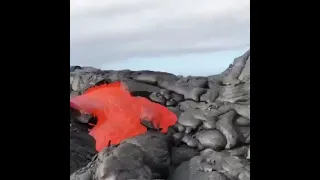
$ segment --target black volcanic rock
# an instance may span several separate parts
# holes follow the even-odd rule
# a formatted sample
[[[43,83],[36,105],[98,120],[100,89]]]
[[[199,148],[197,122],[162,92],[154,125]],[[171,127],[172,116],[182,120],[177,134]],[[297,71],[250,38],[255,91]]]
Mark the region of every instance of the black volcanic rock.
[[[182,85],[177,82],[171,81],[161,80],[159,81],[158,82],[158,86],[160,86],[162,88],[167,89],[176,93],[184,96],[184,99],[189,100],[193,100],[198,102],[200,100],[200,96],[206,93],[207,90],[203,88],[197,87],[192,86],[183,84]]]
[[[97,152],[95,149],[95,140],[91,136],[86,133],[78,132],[70,132],[70,174],[81,168],[85,166],[90,162],[93,157]]]
[[[167,81],[171,82],[172,81],[177,81],[178,79],[178,77],[172,74],[163,72],[144,71],[141,71],[139,75],[138,75],[134,78],[135,80],[151,84],[157,85],[158,83],[158,81]]]
[[[174,126],[170,127],[166,135],[153,131],[125,140],[117,146],[109,146],[99,153],[95,151],[94,140],[88,133],[95,119],[89,115],[82,115],[70,110],[70,166],[71,180],[140,179],[200,180],[209,179],[232,180],[250,180],[250,50],[243,55],[235,59],[233,63],[222,73],[205,77],[195,76],[189,76],[185,77],[163,72],[120,70],[122,71],[102,70],[91,67],[70,66],[70,97],[80,95],[87,89],[93,86],[119,81],[123,82],[133,96],[142,96],[154,102],[165,106],[177,115],[178,121]]]
[[[126,87],[129,92],[134,96],[149,97],[151,93],[156,92],[160,92],[160,88],[156,86],[151,85],[143,83],[133,80],[125,80],[121,81]]]
[[[208,78],[204,77],[199,77],[187,76],[189,77],[184,77],[180,79],[176,82],[176,85],[181,86],[190,86],[194,87],[207,88],[208,86]]]
[[[146,179],[163,178],[168,176],[171,159],[169,146],[166,136],[158,132],[148,132],[146,133],[124,141],[116,147],[107,147],[98,154],[96,159],[95,159],[88,165],[91,167],[85,167],[71,175],[70,179],[75,179],[83,178],[88,180],[93,179],[101,180],[111,178],[122,180],[131,179]]]
[[[238,84],[240,80],[238,79],[241,74],[243,75],[240,77],[243,81],[243,76],[246,74],[250,73],[249,68],[245,68],[246,63],[248,60],[248,64],[250,67],[250,50],[243,55],[235,59],[231,68],[231,70],[227,75],[223,77],[223,83],[226,84]],[[245,79],[248,80],[250,76]],[[242,74],[243,69],[245,70]]]
[[[236,124],[235,122],[237,114],[235,111],[230,111],[220,116],[220,118],[216,125],[218,130],[220,130],[227,140],[226,149],[230,149],[246,141],[245,140],[245,139],[239,128]]]
[[[196,137],[203,146],[205,148],[210,148],[214,150],[218,150],[222,149],[226,146],[227,142],[226,138],[223,135],[220,131],[216,130],[202,130],[196,134]]]
[[[172,160],[172,164],[175,165],[180,165],[182,162],[187,161],[194,157],[195,156],[199,155],[199,153],[196,149],[184,146],[180,146],[182,147],[173,147],[171,152]]]
[[[168,179],[171,180],[206,180],[211,179],[216,180],[227,180],[231,179],[250,180],[250,162],[245,159],[241,159],[236,156],[231,156],[227,153],[211,152],[213,153],[207,153],[207,155],[195,156],[191,160],[183,162],[170,176]]]

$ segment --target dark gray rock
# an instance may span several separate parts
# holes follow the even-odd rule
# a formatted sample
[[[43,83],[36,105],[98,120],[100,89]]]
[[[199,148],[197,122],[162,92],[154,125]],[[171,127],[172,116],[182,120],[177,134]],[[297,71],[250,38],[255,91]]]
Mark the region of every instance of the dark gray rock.
[[[101,70],[90,66],[85,66],[81,67],[81,69],[77,69],[74,71],[81,72],[86,72],[90,73],[95,72],[101,72]]]
[[[240,126],[250,127],[250,119],[240,116],[235,120],[237,125]]]
[[[212,76],[207,79],[209,79],[208,81],[208,85],[209,89],[220,89],[223,85],[222,78],[219,74],[218,76],[216,75],[214,76]]]
[[[250,127],[239,127],[239,128],[245,139],[245,143],[250,143]]]
[[[183,132],[180,132],[173,134],[172,138],[173,142],[177,145],[180,144],[180,143],[185,135],[185,133]]]
[[[230,111],[224,114],[219,117],[219,120],[216,125],[218,130],[220,130],[227,140],[227,144],[225,148],[229,149],[241,144],[245,142],[245,138],[241,132],[238,127],[235,123],[235,121],[237,114],[235,111]]]
[[[249,81],[250,79],[250,56],[249,56],[246,62],[245,66],[242,71],[238,78],[240,81],[245,82]]]
[[[193,148],[198,147],[199,141],[191,136],[187,134],[186,133],[182,139],[182,143],[183,142],[189,146],[190,147],[195,147]]]
[[[220,89],[216,88],[217,89],[211,89],[207,90],[205,94],[201,95],[200,100],[201,101],[209,103],[212,103],[218,98]]]
[[[173,126],[174,128],[177,132],[184,132],[185,131],[185,127],[178,123],[177,123]]]
[[[87,123],[93,123],[94,119],[91,114],[81,113],[77,110],[70,107],[70,132],[80,132],[87,133],[89,132],[89,128],[91,128],[91,126]]]
[[[86,133],[78,132],[70,132],[70,174],[86,166],[97,152],[95,149],[95,140],[91,136]]]
[[[84,167],[80,169],[72,174],[71,173],[70,180],[93,180],[93,172],[91,168],[87,166],[85,167]]]
[[[244,158],[246,158],[246,157],[248,153],[249,148],[246,146],[242,146],[231,150],[227,150],[227,152],[228,152],[230,156],[236,156]]]
[[[187,112],[183,112],[178,119],[179,124],[183,125],[184,126],[188,126],[193,128],[194,129],[198,128],[202,123],[203,122],[199,119],[194,118],[193,115],[193,111],[185,111]]]
[[[103,158],[102,162],[97,167],[95,171],[94,179],[100,180],[109,178],[122,179],[124,180],[130,178],[139,179],[141,178],[152,179],[152,173],[149,167],[143,163],[143,152],[137,145],[129,144],[125,143],[118,146],[114,151],[114,155],[110,155]]]
[[[177,105],[177,102],[175,100],[171,99],[167,100],[165,105],[168,107]]]
[[[133,72],[129,70],[121,70],[123,71],[119,71],[118,76],[120,81],[131,80],[132,78],[132,76]]]
[[[207,88],[208,86],[208,78],[204,77],[196,76],[198,77],[192,76],[187,76],[189,77],[184,77],[180,79],[176,82],[176,85],[181,86],[181,85],[184,86],[190,86],[194,87]]]
[[[161,80],[169,81],[169,82],[178,80],[178,77],[174,75],[169,73],[159,72],[145,71],[141,71],[141,74],[136,76],[134,79],[138,81],[140,81],[151,84],[157,85],[157,83],[160,79]]]
[[[81,91],[86,85],[82,80],[82,76],[79,74],[75,75],[72,79],[73,81],[71,82],[72,90],[75,91]]]
[[[184,162],[170,175],[169,180],[193,180],[222,179],[226,180],[230,179],[237,179],[240,175],[242,179],[250,178],[250,173],[249,162],[244,159],[240,159],[235,156],[230,156],[225,153],[221,153],[215,152],[215,153],[207,155],[200,156],[196,156],[188,161]]]
[[[71,90],[74,91],[82,92],[89,88],[93,86],[107,82],[107,80],[105,80],[104,76],[102,73],[100,74],[96,72],[95,73],[85,72],[74,72],[71,74],[70,72],[70,82]]]
[[[235,59],[232,66],[231,70],[223,79],[223,83],[226,84],[235,84],[239,82],[239,77],[246,64],[246,63],[250,56],[250,50],[243,55]]]
[[[157,92],[154,92],[150,94],[149,98],[151,101],[156,102],[162,105],[165,105],[166,104],[166,100],[161,93]]]
[[[160,89],[160,93],[162,94],[164,98],[168,100],[171,99],[171,92],[168,90],[164,89]]]
[[[202,130],[196,134],[196,137],[203,146],[205,148],[210,148],[214,150],[221,150],[226,146],[227,142],[226,138],[224,136],[220,131],[216,130]]]
[[[184,99],[183,95],[180,95],[175,93],[171,93],[171,98],[174,100],[178,103],[184,100]]]
[[[220,95],[218,99],[220,101],[226,101],[231,103],[235,103],[239,101],[241,102],[246,101],[248,101],[250,98],[250,94],[248,90],[245,88],[249,88],[248,85],[249,84],[239,84],[237,85],[230,85],[222,87],[220,91]]]
[[[190,167],[187,162],[185,162],[180,165],[168,180],[206,180],[210,179],[215,180],[228,180],[228,178],[222,173],[215,171],[210,171],[210,168],[208,168],[208,169],[204,167],[204,170],[200,172],[198,172],[194,169],[186,170]]]
[[[130,179],[144,179],[165,178],[168,174],[171,161],[170,150],[168,145],[168,141],[166,136],[158,132],[151,131],[124,141],[119,146],[115,147],[114,146],[108,147],[101,151],[98,155],[92,162],[88,164],[88,168],[83,168],[71,175],[70,179],[79,179],[81,178],[89,180],[90,179],[94,180],[115,179],[123,180]]]
[[[175,83],[177,82],[170,81],[172,82],[168,81],[160,80],[162,81],[158,81],[158,86],[162,88],[167,89],[174,92],[178,94],[180,94],[184,96],[184,99],[189,100],[193,100],[199,102],[200,98],[201,95],[205,93],[206,93],[206,89],[203,88],[190,86],[186,85],[180,85]]]
[[[189,111],[187,112],[191,112],[193,117],[202,121],[215,121],[218,119],[216,118],[217,116],[211,112],[213,110],[202,110],[196,109],[198,110]]]
[[[110,82],[121,81],[128,80],[132,80],[135,75],[135,72],[129,71],[131,70],[127,70],[115,71],[111,70],[109,71],[104,71],[104,77],[109,80],[107,81]]]
[[[182,111],[187,111],[189,110],[198,109],[203,106],[207,104],[203,102],[201,102],[199,103],[194,101],[188,100],[181,102],[178,104],[179,109]]]
[[[172,112],[178,117],[180,116],[182,112],[176,107],[168,107],[168,109]]]
[[[76,91],[72,91],[71,93],[70,91],[70,98],[80,95],[81,93]]]
[[[187,126],[185,128],[185,132],[184,130],[185,134],[190,134],[194,129],[194,128]]]
[[[238,114],[239,114],[244,117],[248,119],[250,119],[250,105],[234,104],[233,106],[234,110],[236,110]]]
[[[215,150],[214,152],[214,150],[210,148],[207,148],[203,150],[200,152],[201,157],[202,156],[204,156],[212,154],[216,152]]]
[[[216,121],[208,120],[209,121],[204,121],[203,124],[203,128],[207,130],[211,130],[216,128]]]
[[[70,66],[70,72],[74,72],[76,69],[81,69],[81,67],[79,66]]]
[[[195,156],[199,155],[199,153],[196,149],[188,147],[173,147],[171,152],[172,156],[172,164],[175,165],[180,165],[182,162],[187,161],[194,157]]]
[[[145,155],[144,158],[144,162],[150,167],[153,172],[166,171],[169,165],[171,160],[169,151],[169,147],[168,143],[169,141],[165,135],[158,132],[148,132],[144,134],[137,136],[134,138],[128,139],[122,142],[125,143],[129,143],[134,144],[140,147],[143,151]]]
[[[181,97],[183,100],[183,96],[173,93],[168,90],[162,89],[160,89],[159,92],[155,92],[151,93],[149,97],[150,99],[151,100],[160,104],[164,105],[168,107],[172,107],[177,105],[181,100]],[[177,99],[178,101],[174,100]]]
[[[151,85],[142,83],[137,81],[131,80],[125,80],[121,81],[128,91],[134,96],[149,97],[151,93],[155,93],[160,92],[160,88],[156,86]]]
[[[120,71],[111,71],[106,75],[110,81],[111,82],[120,81],[119,72]]]

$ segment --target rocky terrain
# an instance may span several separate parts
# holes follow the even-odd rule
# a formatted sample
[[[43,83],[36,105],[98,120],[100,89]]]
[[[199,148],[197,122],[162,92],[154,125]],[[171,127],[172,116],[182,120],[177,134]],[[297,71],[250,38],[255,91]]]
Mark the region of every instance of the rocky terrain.
[[[145,97],[166,107],[176,114],[178,118],[178,123],[169,129],[168,133],[164,134],[151,130],[141,135],[125,140],[117,146],[110,146],[98,153],[96,152],[94,139],[87,134],[90,124],[94,123],[95,119],[89,115],[82,115],[71,109],[70,126],[70,180],[101,180],[150,179],[189,180],[250,180],[250,50],[243,55],[235,59],[233,63],[221,74],[204,77],[196,77],[192,76],[184,77],[162,72],[124,70],[120,71],[109,71],[101,70],[90,67],[83,67],[75,66],[70,68],[70,96],[75,96],[80,94],[88,88],[100,84],[121,81],[127,85],[132,95]]]

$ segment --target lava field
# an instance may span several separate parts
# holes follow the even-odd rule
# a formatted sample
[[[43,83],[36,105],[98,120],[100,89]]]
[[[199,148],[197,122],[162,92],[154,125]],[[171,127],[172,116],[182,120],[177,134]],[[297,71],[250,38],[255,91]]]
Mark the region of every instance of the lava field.
[[[84,114],[70,107],[70,180],[120,180],[135,179],[200,180],[250,180],[250,50],[241,56],[236,58],[233,63],[225,71],[220,74],[205,77],[195,76],[189,76],[185,77],[163,72],[120,70],[122,71],[103,70],[87,67],[74,66],[70,67],[70,97],[81,95],[90,87],[119,81],[125,84],[132,95],[147,98],[151,101],[166,107],[177,116],[177,123],[168,129],[168,132],[164,134],[151,128],[143,134],[123,140],[120,144],[107,146],[100,152],[96,151],[94,138],[88,133],[98,119],[89,114]]]

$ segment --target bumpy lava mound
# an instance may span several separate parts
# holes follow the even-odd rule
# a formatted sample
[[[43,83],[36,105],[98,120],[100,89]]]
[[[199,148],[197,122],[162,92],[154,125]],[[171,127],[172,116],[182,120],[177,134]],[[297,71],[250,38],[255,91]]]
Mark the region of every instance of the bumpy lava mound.
[[[93,86],[119,81],[126,84],[132,96],[140,96],[165,106],[177,115],[178,121],[174,126],[169,128],[167,133],[163,134],[155,130],[150,130],[143,134],[124,140],[118,146],[111,145],[106,147],[98,153],[95,149],[95,141],[88,133],[97,120],[89,114],[82,114],[71,108],[70,125],[70,180],[98,180],[115,179],[119,180],[132,179],[158,179],[181,180],[205,180],[209,179],[216,180],[250,180],[250,50],[243,55],[235,59],[232,65],[220,74],[206,77],[184,77],[162,72],[124,70],[120,71],[106,71],[88,67],[75,66],[70,68],[70,97],[80,95],[87,89]]]

